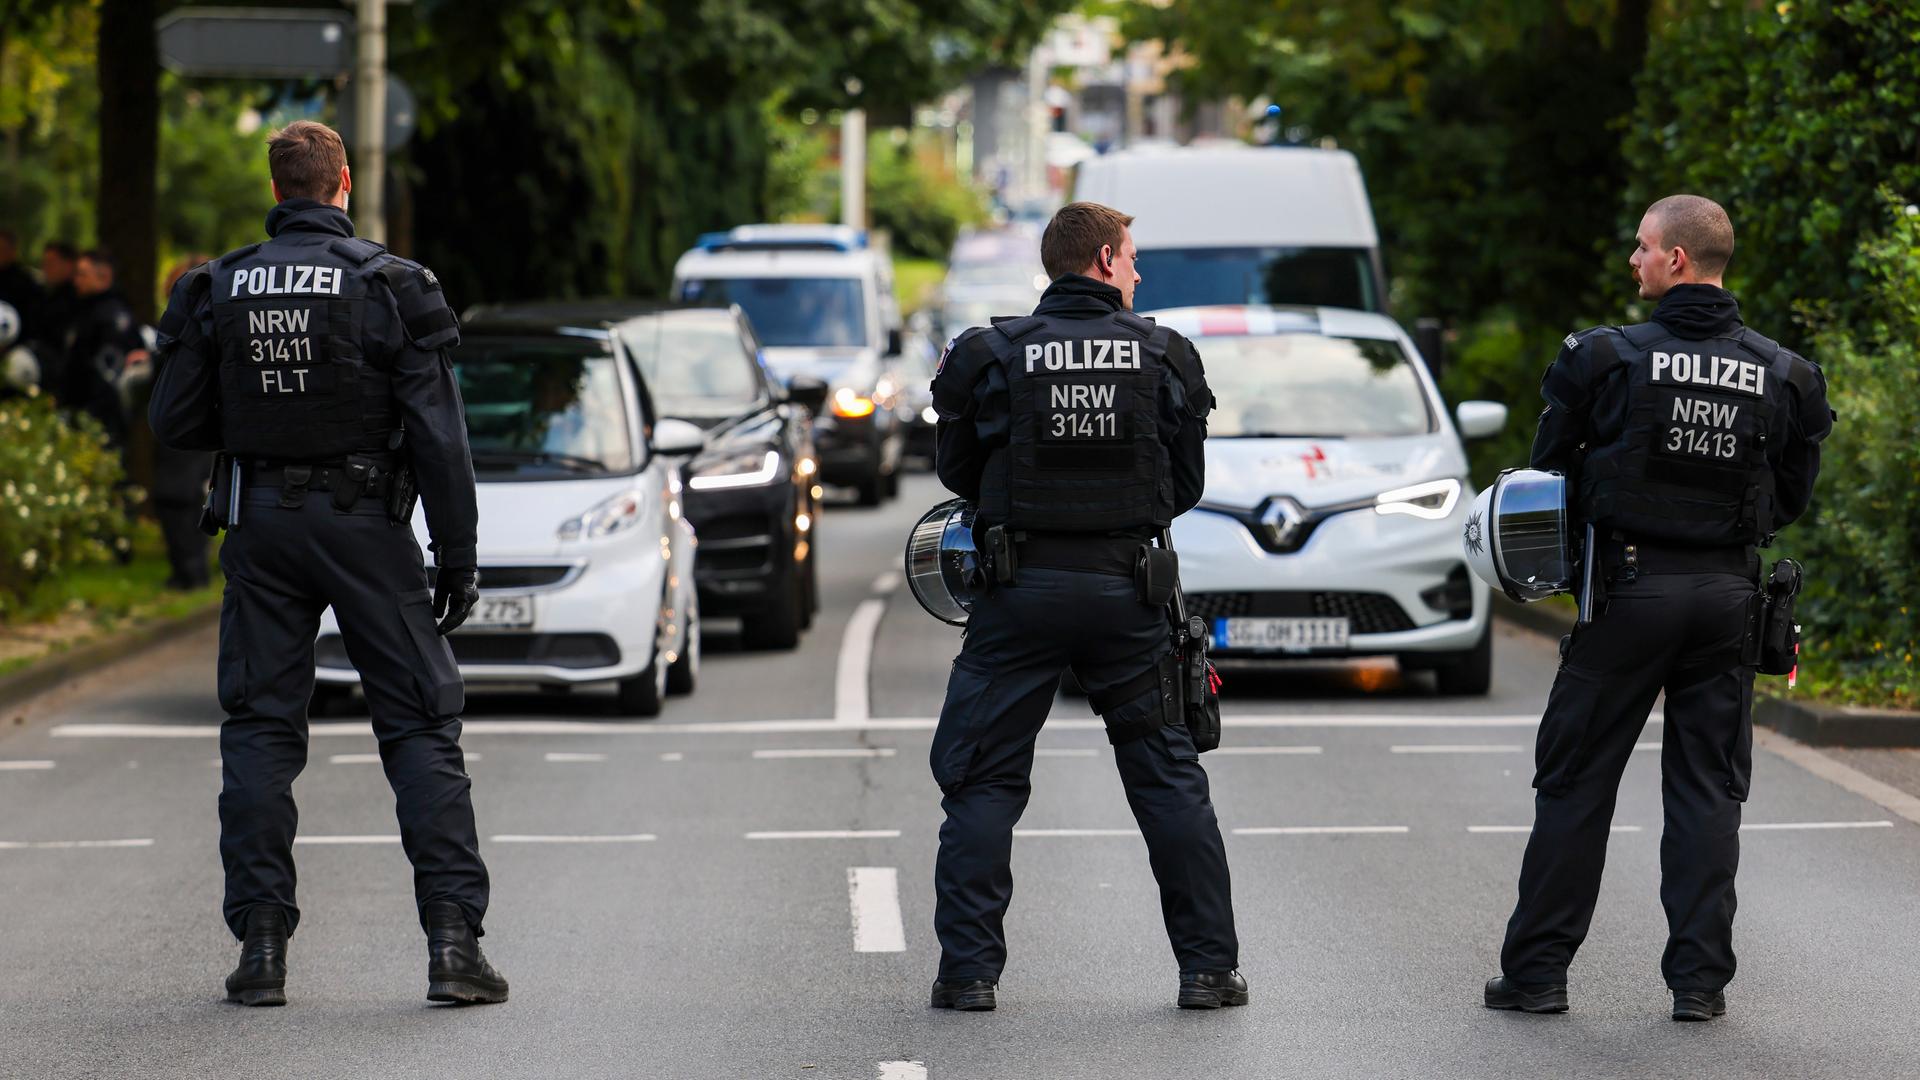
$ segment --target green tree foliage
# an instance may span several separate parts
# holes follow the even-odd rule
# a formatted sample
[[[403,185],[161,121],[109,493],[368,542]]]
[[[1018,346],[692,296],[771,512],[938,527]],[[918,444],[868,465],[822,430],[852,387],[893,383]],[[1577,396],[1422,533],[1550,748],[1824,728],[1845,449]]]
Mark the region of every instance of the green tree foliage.
[[[935,151],[917,150],[910,141],[881,133],[870,139],[868,162],[870,216],[873,227],[888,231],[894,252],[904,256],[945,260],[961,227],[983,221],[987,209],[981,195],[946,165]]]
[[[37,394],[0,400],[0,619],[25,598],[36,582],[81,564],[106,559],[112,554],[107,543],[124,528],[124,504],[114,487],[122,479],[118,454],[105,443],[104,433],[90,417],[57,415],[49,397]]]

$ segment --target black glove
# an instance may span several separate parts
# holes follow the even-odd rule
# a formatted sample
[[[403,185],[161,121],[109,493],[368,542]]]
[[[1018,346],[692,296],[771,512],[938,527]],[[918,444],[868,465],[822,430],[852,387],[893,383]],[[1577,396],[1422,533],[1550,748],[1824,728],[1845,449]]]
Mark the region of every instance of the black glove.
[[[437,570],[433,606],[433,614],[438,621],[438,633],[443,636],[460,626],[467,618],[478,601],[478,567],[441,568]]]

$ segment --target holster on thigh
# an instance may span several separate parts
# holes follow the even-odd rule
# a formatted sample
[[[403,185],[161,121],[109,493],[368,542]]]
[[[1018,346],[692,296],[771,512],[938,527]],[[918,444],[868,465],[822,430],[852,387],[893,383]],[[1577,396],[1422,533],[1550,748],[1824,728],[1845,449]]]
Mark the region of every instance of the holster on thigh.
[[[1178,656],[1170,651],[1157,657],[1154,663],[1132,678],[1108,688],[1088,691],[1089,704],[1103,719],[1110,744],[1117,746],[1147,736],[1163,726],[1184,724],[1179,689],[1180,668]]]

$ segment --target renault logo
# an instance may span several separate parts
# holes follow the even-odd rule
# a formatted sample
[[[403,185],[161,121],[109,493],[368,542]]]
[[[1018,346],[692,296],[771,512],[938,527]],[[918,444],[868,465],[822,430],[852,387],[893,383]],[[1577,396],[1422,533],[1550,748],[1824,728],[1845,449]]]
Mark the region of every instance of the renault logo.
[[[1287,553],[1294,550],[1305,541],[1307,530],[1307,513],[1296,500],[1286,496],[1277,496],[1268,500],[1258,517],[1258,524],[1270,549]]]

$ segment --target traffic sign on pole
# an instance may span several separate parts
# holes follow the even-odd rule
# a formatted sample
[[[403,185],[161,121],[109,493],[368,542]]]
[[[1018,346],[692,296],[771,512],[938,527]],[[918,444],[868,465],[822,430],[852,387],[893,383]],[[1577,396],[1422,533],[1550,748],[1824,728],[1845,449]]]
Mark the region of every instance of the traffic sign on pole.
[[[354,20],[348,13],[318,9],[215,7],[184,7],[159,19],[156,28],[161,63],[169,70],[188,77],[334,78],[352,71],[354,60]]]

